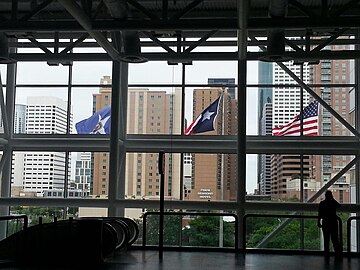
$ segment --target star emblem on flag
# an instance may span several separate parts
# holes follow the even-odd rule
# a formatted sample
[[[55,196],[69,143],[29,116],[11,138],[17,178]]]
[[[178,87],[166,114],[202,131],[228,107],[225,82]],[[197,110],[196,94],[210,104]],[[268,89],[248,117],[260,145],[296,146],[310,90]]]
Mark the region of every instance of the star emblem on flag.
[[[111,107],[107,106],[94,114],[90,117],[79,122],[75,125],[78,134],[110,134],[111,118]]]
[[[105,127],[105,125],[110,118],[110,116],[108,116],[104,118],[101,117],[101,115],[99,115],[99,120],[92,132],[89,134],[106,134]]]
[[[219,105],[221,101],[222,95],[220,95],[217,99],[206,108],[203,111],[189,126],[186,130],[185,129],[184,135],[189,135],[206,132],[210,131],[215,130],[215,121],[218,113],[219,107]]]

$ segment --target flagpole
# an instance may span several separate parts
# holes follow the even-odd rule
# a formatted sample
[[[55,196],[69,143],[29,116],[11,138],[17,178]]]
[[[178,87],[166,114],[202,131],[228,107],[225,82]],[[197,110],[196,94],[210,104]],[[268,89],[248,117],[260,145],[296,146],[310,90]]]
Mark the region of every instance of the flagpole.
[[[304,156],[301,152],[300,157],[300,203],[304,202]],[[304,136],[304,112],[303,97],[304,99],[303,91],[303,87],[300,86],[300,136]],[[300,244],[301,250],[304,250],[304,219],[300,219]],[[301,64],[300,69],[300,77],[302,81],[303,79],[303,64]]]
[[[224,175],[224,153],[221,153],[221,176],[220,181],[221,179],[220,188],[220,198],[222,202],[224,199]],[[224,236],[223,229],[224,231],[223,224],[223,216],[219,216],[219,247],[223,247],[223,234]],[[225,118],[224,116],[225,110],[224,96],[224,92],[221,93],[222,97],[222,110],[221,123],[222,127],[221,131],[221,135],[224,135],[224,130],[225,126],[224,122]],[[221,213],[224,211],[220,210],[220,214]]]

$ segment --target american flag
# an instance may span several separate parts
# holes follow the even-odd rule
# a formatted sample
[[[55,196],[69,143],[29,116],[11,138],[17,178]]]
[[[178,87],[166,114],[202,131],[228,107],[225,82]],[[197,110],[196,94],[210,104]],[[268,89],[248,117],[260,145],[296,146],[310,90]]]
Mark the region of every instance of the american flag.
[[[303,110],[303,136],[314,136],[318,135],[318,101],[313,101],[307,106]],[[283,126],[279,127],[274,127],[272,130],[273,136],[300,136],[301,131],[300,114],[298,114],[287,124]]]

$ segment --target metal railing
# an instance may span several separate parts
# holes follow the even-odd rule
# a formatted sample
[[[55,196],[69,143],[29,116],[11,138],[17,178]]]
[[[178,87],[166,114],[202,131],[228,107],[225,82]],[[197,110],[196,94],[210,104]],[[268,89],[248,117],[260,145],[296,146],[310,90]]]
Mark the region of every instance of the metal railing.
[[[318,215],[310,215],[290,214],[246,214],[245,216],[244,214],[243,225],[243,239],[247,239],[246,238],[247,229],[246,231],[247,226],[246,224],[247,218],[252,217],[276,218],[286,218],[285,223],[287,220],[289,224],[293,219],[318,219]],[[341,248],[343,246],[342,225],[342,220],[338,217],[337,217],[339,228],[338,227],[340,244]],[[246,250],[246,240],[244,249]],[[283,223],[278,226],[282,226]],[[279,232],[281,231],[280,229]]]
[[[237,215],[229,213],[204,213],[184,212],[164,212],[163,215],[168,216],[202,216],[233,217],[234,219],[234,229],[235,227],[234,234],[234,248],[236,252],[238,249],[238,232],[239,224]],[[146,220],[149,215],[160,215],[160,212],[146,212],[143,216],[143,236],[142,234],[143,240],[143,247],[147,246],[146,245],[146,240],[147,224]],[[161,249],[163,245],[159,245],[159,249]]]
[[[28,226],[28,219],[27,215],[10,215],[8,216],[0,216],[0,221],[14,220],[18,220],[22,219],[24,220],[23,223],[23,230],[25,230]]]
[[[360,220],[360,216],[351,216],[353,217],[349,217],[347,221],[347,251],[349,255],[351,252],[351,232],[350,234],[351,228],[351,222],[354,220]]]

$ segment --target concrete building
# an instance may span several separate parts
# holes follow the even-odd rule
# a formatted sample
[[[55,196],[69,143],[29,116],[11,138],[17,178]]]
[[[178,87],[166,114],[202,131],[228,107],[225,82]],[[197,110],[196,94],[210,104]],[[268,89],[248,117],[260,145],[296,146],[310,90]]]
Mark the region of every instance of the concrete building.
[[[316,84],[348,84],[353,80],[352,65],[350,60],[322,60],[319,65],[314,66],[312,72],[312,82]],[[340,86],[338,87],[327,87],[315,88],[316,93],[334,109],[342,118],[351,123],[351,109],[350,98],[351,88]],[[331,178],[351,161],[352,157],[349,155],[318,155],[314,157],[314,170],[315,178],[322,183],[322,185],[326,184]],[[324,108],[322,108],[320,122],[320,132],[322,136],[350,136],[353,134]],[[343,198],[343,202],[350,203],[349,193],[349,189],[340,188],[338,191],[341,195],[338,197]],[[331,46],[331,50],[342,50],[351,48],[347,45],[339,45],[335,46]],[[350,171],[345,174],[345,179],[349,179],[348,175],[352,173]],[[334,184],[339,184],[340,179]],[[349,182],[345,184],[348,186]],[[342,186],[344,183],[340,183]]]
[[[128,134],[150,134],[154,135],[167,134],[180,134],[180,116],[181,92],[179,88],[172,92],[160,91],[150,91],[147,89],[129,89],[128,99],[127,126],[127,130]],[[126,165],[126,198],[155,198],[159,196],[160,188],[160,178],[157,165],[158,159],[158,153],[128,153]],[[93,190],[93,195],[104,195],[108,193],[109,158],[108,153],[94,153]],[[180,198],[180,187],[178,182],[180,178],[180,165],[181,163],[179,154],[166,154],[165,189],[165,195],[171,198]],[[94,112],[102,108],[111,104],[111,93],[110,88],[100,88],[99,94],[94,95],[94,104],[95,108]],[[111,83],[111,78],[105,75],[101,80],[101,85],[106,82]]]
[[[188,199],[199,200],[234,200],[236,196],[236,160],[235,155],[225,154],[192,154],[192,182],[193,188]],[[193,118],[197,117],[200,113],[223,93],[223,97],[215,123],[215,130],[206,133],[206,135],[227,135],[236,134],[237,130],[236,114],[237,110],[237,100],[231,98],[229,94],[221,88],[214,88],[194,89],[193,96]]]
[[[192,172],[192,155],[189,153],[184,153],[183,162],[183,183],[184,191],[183,189],[184,195],[184,199],[188,199],[191,192],[192,187],[193,189]]]
[[[77,190],[82,191],[82,196],[86,197],[90,196],[90,187],[92,182],[91,173],[91,153],[89,152],[80,152],[82,153],[77,153],[77,156],[75,168],[75,172],[74,189]]]
[[[235,78],[208,78],[208,84],[211,85],[235,85]],[[237,98],[237,94],[236,87],[234,86],[228,86],[224,88],[226,88],[227,92],[233,100]]]
[[[20,196],[20,193],[23,192],[24,185],[23,181],[24,173],[24,154],[26,153],[20,152],[13,152],[12,159],[12,165],[13,171],[12,169],[11,192],[12,197],[16,196]],[[26,133],[25,122],[26,124],[26,105],[20,104],[15,104],[14,125],[14,134],[21,134]]]
[[[278,65],[274,64],[273,67],[273,82],[277,84],[284,84],[284,87],[273,87],[272,100],[273,103],[272,112],[273,117],[272,122],[272,127],[287,125],[294,116],[300,113],[301,99],[301,88],[286,86],[286,84],[290,84],[294,82],[292,78]],[[303,156],[303,165],[301,170],[301,161],[302,157],[299,155],[272,155],[271,162],[271,175],[272,181],[271,188],[272,198],[283,199],[288,198],[287,189],[287,181],[297,175],[298,176],[303,174],[303,177],[310,177],[310,161],[309,156]],[[290,62],[283,63],[297,76],[302,79],[305,83],[309,83],[310,79],[310,67],[304,64],[302,72],[300,65],[294,65]],[[309,103],[310,97],[309,93],[303,90],[303,103],[304,107]]]
[[[271,195],[271,154],[260,154],[259,157],[258,169],[259,173],[258,178],[258,191],[259,195]],[[262,116],[259,129],[259,135],[271,136],[272,132],[272,103],[264,103],[263,109]]]
[[[272,108],[272,88],[260,86],[258,90],[258,117],[259,121],[258,126],[258,134],[263,136],[267,135],[271,136],[272,132],[272,109],[270,109],[270,105]],[[258,154],[258,178],[257,189],[256,193],[260,195],[271,195],[271,182],[270,184],[271,169],[270,165],[271,155],[269,154]],[[260,85],[273,84],[273,63],[258,61],[258,82]],[[267,107],[265,110],[265,105]]]
[[[66,156],[64,152],[48,152],[40,151],[38,152],[25,152],[23,155],[23,182],[24,192],[36,192],[37,196],[42,197],[45,190],[49,190],[56,189],[63,190],[65,181],[65,158]],[[67,109],[66,102],[56,97],[32,96],[27,99],[25,132],[28,134],[66,134]],[[14,170],[17,170],[16,164]]]
[[[26,105],[20,104],[15,104],[14,124],[14,133],[17,134],[21,134],[26,133],[25,125],[26,119]]]

